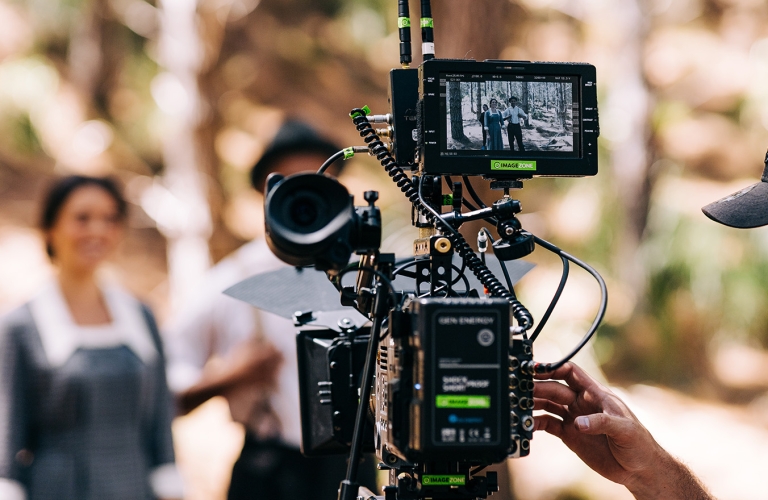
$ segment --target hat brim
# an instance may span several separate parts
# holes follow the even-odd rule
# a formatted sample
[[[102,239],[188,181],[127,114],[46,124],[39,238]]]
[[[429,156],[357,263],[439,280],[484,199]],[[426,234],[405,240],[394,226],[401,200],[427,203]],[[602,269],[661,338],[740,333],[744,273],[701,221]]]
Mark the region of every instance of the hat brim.
[[[716,222],[735,228],[753,228],[768,225],[768,182],[759,182],[703,207],[702,210],[705,215]]]

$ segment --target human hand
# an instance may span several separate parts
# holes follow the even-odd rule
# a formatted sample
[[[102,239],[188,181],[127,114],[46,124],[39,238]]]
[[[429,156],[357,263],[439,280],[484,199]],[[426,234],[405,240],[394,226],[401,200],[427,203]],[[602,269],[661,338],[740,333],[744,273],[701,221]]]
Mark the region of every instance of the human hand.
[[[535,430],[542,430],[559,438],[591,468],[609,480],[625,485],[639,499],[708,499],[712,498],[688,469],[665,451],[629,409],[626,404],[608,389],[594,380],[583,370],[573,363],[567,363],[552,373],[536,374],[537,381],[534,390],[534,409],[543,410],[549,414],[535,416]]]
[[[609,390],[591,378],[578,366],[568,363],[552,373],[536,375],[537,381],[534,390],[534,408],[550,413],[535,417],[535,429],[545,431],[559,438],[591,468],[603,476],[615,482],[626,485],[654,467],[663,451],[651,435],[622,401]]]
[[[255,382],[260,385],[269,386],[274,384],[278,370],[283,361],[283,357],[280,351],[270,343],[250,341],[240,345],[230,359],[230,369],[234,373],[240,374],[241,380],[246,381]]]

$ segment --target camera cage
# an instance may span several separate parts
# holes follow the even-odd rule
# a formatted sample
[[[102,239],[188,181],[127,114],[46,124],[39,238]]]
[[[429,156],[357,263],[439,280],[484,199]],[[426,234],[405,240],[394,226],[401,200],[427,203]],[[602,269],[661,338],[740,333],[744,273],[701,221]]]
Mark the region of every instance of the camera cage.
[[[351,306],[370,318],[371,325],[300,333],[298,338],[300,359],[315,359],[314,365],[301,368],[302,400],[310,403],[302,409],[303,432],[319,439],[308,443],[316,453],[351,450],[346,477],[340,484],[339,500],[358,498],[357,469],[371,432],[370,415],[381,468],[390,470],[390,484],[381,500],[466,499],[486,498],[499,489],[495,473],[476,475],[486,466],[503,458],[527,456],[533,429],[533,374],[551,372],[566,363],[588,342],[601,322],[607,306],[607,288],[600,274],[584,262],[524,230],[516,217],[521,205],[509,196],[509,187],[522,187],[520,180],[537,176],[584,176],[597,174],[597,138],[599,134],[594,67],[588,64],[505,61],[458,61],[433,59],[432,22],[428,0],[421,0],[425,62],[416,70],[411,70],[408,0],[398,0],[402,68],[390,73],[392,115],[372,115],[367,107],[353,109],[350,115],[363,141],[413,206],[412,224],[421,229],[413,261],[397,265],[393,255],[378,252],[381,224],[374,191],[365,193],[369,206],[348,210],[350,222],[319,245],[325,249],[316,257],[306,247],[295,253],[289,240],[277,255],[293,265],[306,265],[310,260],[327,274],[341,294],[342,305]],[[508,152],[468,146],[448,148],[450,93],[462,84],[494,81],[559,84],[560,102],[572,102],[564,128],[572,140],[558,150]],[[593,323],[579,344],[558,362],[542,363],[533,360],[532,346],[557,303],[568,276],[570,261],[590,273],[600,285],[602,299]],[[446,352],[437,338],[448,324],[472,325],[472,335],[482,347],[508,340],[507,351],[474,365],[503,372],[510,382],[495,384],[493,392],[452,398],[445,387],[453,379],[450,370],[461,369]],[[517,298],[503,261],[524,257],[539,245],[562,259],[564,274],[550,305],[535,329],[532,316]],[[467,446],[447,444],[464,442],[459,432],[436,434],[436,414],[461,424],[460,408],[494,409],[489,421],[499,414],[498,429],[509,428],[511,434],[483,442],[477,432],[468,436],[475,440]],[[360,379],[357,390],[339,390],[339,381],[321,365],[334,356],[348,357],[349,381]],[[491,187],[504,188],[504,197],[487,207],[477,195],[467,177],[474,175],[497,181]],[[478,236],[479,257],[458,230],[464,222],[482,219],[497,227],[497,240],[484,228]],[[425,295],[400,292],[391,284],[396,274],[408,272],[431,287]],[[460,297],[451,287],[469,270],[477,277],[490,301],[467,289]],[[490,239],[506,280],[506,287],[485,265],[486,239]],[[266,216],[277,212],[268,205],[281,197],[291,182],[268,181]],[[489,307],[500,307],[510,314],[492,328],[476,329],[488,320]],[[347,266],[330,247],[361,254],[360,262]],[[339,158],[349,159],[359,147],[341,150],[322,165],[318,175]],[[312,430],[312,407],[335,423]],[[442,395],[434,386],[425,392],[425,373],[430,370],[434,378],[442,377]],[[341,425],[333,405],[341,396],[347,424]],[[464,261],[454,281],[451,254],[457,253]],[[294,317],[297,325],[312,323],[313,313],[301,312]],[[357,272],[356,286],[343,286],[341,277],[350,272]],[[466,310],[467,318],[444,319],[449,310]],[[442,195],[442,177],[450,187],[451,195]],[[386,129],[374,129],[371,123],[389,123]],[[477,206],[462,197],[465,188]],[[450,175],[460,175],[465,182],[452,182]],[[442,414],[438,409],[455,408],[456,413]],[[453,333],[455,339],[463,338],[464,330]],[[442,212],[443,205],[453,205],[452,211]],[[354,430],[348,426],[354,409]],[[280,241],[280,234],[267,236]]]

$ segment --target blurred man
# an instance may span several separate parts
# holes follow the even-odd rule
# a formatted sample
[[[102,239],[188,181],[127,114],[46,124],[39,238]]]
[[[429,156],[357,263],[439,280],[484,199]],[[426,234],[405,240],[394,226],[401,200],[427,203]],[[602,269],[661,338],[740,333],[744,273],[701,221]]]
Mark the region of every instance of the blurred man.
[[[576,365],[569,363],[552,373],[540,375],[534,391],[535,409],[547,412],[535,417],[535,428],[557,436],[590,467],[603,476],[627,487],[637,499],[694,500],[714,500],[694,474],[661,447],[622,401],[610,391],[592,379]],[[716,222],[735,228],[753,228],[768,225],[768,151],[764,160],[764,169],[761,181],[702,208],[703,213]]]
[[[301,435],[295,329],[291,321],[256,309],[245,303],[223,295],[223,290],[253,275],[286,266],[274,256],[262,238],[245,245],[212,268],[200,293],[173,322],[168,341],[168,364],[169,384],[177,395],[181,412],[186,413],[214,396],[224,396],[228,401],[233,420],[244,425],[246,432],[244,447],[233,471],[228,500],[335,500],[338,485],[346,470],[346,457],[336,456],[314,459],[303,457],[299,450]],[[282,126],[272,143],[251,171],[252,186],[262,194],[267,175],[272,172],[289,175],[303,171],[315,171],[329,156],[341,149],[321,137],[306,124],[290,121]]]

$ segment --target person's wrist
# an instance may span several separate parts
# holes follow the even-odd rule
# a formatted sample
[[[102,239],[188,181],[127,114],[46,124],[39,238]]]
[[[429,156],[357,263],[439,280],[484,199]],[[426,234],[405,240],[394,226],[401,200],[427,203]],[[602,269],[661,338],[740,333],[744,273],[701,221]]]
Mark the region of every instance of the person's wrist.
[[[670,469],[674,467],[676,461],[662,448],[658,444],[654,443],[654,448],[653,452],[649,454],[645,464],[640,468],[629,475],[627,480],[624,484],[630,492],[634,495],[636,499],[652,499],[660,498],[659,493],[664,490],[664,485],[669,479]]]
[[[649,458],[647,465],[641,470],[632,475],[625,485],[637,500],[654,500],[658,499],[675,500],[705,500],[711,498],[688,468],[658,445],[656,451]]]

